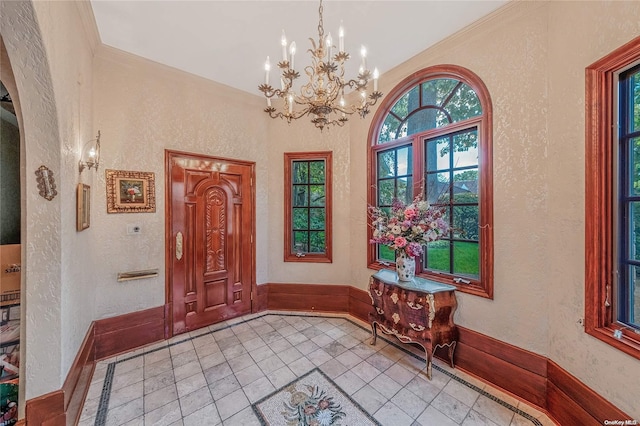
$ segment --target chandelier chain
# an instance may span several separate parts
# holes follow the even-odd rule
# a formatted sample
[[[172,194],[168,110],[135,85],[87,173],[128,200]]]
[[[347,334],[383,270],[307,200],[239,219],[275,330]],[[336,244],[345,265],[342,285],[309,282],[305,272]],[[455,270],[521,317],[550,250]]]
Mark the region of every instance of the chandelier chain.
[[[322,43],[324,35],[323,18],[323,9],[322,0],[320,0],[319,13],[319,23],[318,27],[319,41]]]

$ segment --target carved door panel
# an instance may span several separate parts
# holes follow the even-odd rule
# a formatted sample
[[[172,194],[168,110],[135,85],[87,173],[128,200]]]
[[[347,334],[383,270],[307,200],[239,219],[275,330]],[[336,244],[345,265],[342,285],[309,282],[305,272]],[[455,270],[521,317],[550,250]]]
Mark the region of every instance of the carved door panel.
[[[169,241],[168,294],[172,317],[173,335],[192,330],[251,312],[255,270],[255,255],[253,245],[254,214],[253,209],[254,202],[253,183],[254,164],[250,163],[167,151],[169,214],[167,218]]]

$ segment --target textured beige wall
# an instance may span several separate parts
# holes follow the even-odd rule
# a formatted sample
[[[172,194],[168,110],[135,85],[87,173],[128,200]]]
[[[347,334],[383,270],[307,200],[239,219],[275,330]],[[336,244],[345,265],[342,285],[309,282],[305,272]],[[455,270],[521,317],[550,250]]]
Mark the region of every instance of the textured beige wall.
[[[94,71],[95,127],[102,130],[101,168],[98,174],[91,224],[96,233],[92,242],[94,251],[101,254],[102,261],[95,266],[93,274],[96,303],[95,318],[108,317],[164,304],[165,194],[164,150],[169,149],[256,162],[257,283],[265,282],[267,278],[268,249],[267,242],[271,235],[268,201],[268,152],[269,142],[267,120],[262,111],[264,102],[257,97],[104,46],[97,52]],[[155,172],[156,198],[156,213],[106,214],[105,169]],[[118,283],[115,278],[118,272],[159,267],[160,275],[156,278]],[[139,224],[143,233],[133,236],[126,234],[127,224]]]
[[[456,316],[456,323],[517,346],[547,356],[633,417],[640,418],[640,408],[637,397],[640,393],[640,362],[585,334],[578,320],[584,317],[584,91],[584,69],[594,61],[640,34],[640,2],[553,2],[514,2],[488,18],[409,60],[381,77],[381,90],[386,92],[412,72],[432,65],[449,63],[464,66],[480,76],[490,91],[494,108],[494,193],[495,297],[493,301],[458,293],[459,306]],[[365,192],[366,166],[354,160],[351,173],[352,197],[352,217],[364,216],[365,203],[356,195]],[[369,122],[351,126],[352,157],[364,158]],[[366,261],[364,250],[360,249],[366,240],[365,229],[354,220],[352,259],[355,265],[362,266]],[[353,272],[353,284],[365,288],[370,271],[363,267]]]
[[[270,122],[269,159],[269,203],[271,235],[269,241],[269,282],[282,283],[340,284],[350,284],[351,252],[350,254],[351,222],[349,207],[351,202],[350,179],[351,158],[347,128],[325,128],[322,133],[312,125],[307,119],[303,118],[289,125],[286,121],[278,120]],[[284,262],[284,152],[312,152],[314,151],[332,151],[333,193],[332,201],[333,205],[333,243],[332,263]],[[357,116],[350,120],[360,120]]]
[[[19,102],[18,122],[22,124],[21,134],[22,226],[22,260],[23,272],[22,337],[21,390],[28,399],[60,388],[93,316],[93,295],[86,281],[85,266],[90,264],[86,249],[88,237],[82,238],[75,233],[75,189],[78,181],[77,166],[79,141],[91,133],[91,91],[84,83],[91,78],[91,51],[81,25],[77,5],[73,2],[9,2],[0,2],[0,26],[13,71]],[[46,165],[54,174],[58,195],[50,202],[39,196],[33,173],[41,165]],[[6,61],[1,67],[10,66]]]

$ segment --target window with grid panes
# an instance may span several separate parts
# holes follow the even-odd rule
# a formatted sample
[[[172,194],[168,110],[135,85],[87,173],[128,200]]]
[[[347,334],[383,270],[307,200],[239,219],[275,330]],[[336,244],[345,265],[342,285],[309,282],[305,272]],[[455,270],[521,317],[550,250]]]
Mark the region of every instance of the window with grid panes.
[[[640,37],[638,37],[586,68],[586,150],[585,154],[586,188],[585,219],[586,223],[585,246],[585,332],[630,355],[640,359]]]
[[[331,262],[331,176],[331,152],[313,152],[311,153],[285,153],[285,252],[284,257],[286,261],[313,262]]]
[[[418,272],[423,277],[453,284],[463,291],[492,298],[493,279],[491,133],[491,102],[486,88],[477,76],[464,68],[453,66],[427,68],[402,82],[389,95],[378,111],[372,125],[369,159],[371,166],[369,204],[388,210],[396,198],[408,203],[420,195],[432,205],[442,207],[453,231],[441,240],[429,243],[422,258]],[[385,245],[371,245],[368,252],[369,267],[376,268],[392,266],[396,254]]]

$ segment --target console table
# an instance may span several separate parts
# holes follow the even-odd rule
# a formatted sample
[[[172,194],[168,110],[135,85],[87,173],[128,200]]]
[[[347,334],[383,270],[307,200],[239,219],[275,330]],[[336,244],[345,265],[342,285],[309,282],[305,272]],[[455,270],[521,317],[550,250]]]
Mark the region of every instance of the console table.
[[[377,327],[384,333],[395,335],[402,343],[416,343],[424,349],[426,356],[427,378],[432,379],[432,354],[439,347],[448,347],[449,362],[454,368],[453,355],[458,337],[458,332],[453,320],[454,313],[457,305],[454,286],[439,283],[417,277],[412,282],[398,281],[396,271],[382,269],[370,277],[369,293],[372,300],[372,309],[369,315],[373,335],[370,344],[375,345],[377,337]]]

